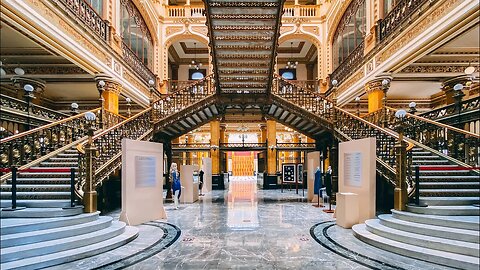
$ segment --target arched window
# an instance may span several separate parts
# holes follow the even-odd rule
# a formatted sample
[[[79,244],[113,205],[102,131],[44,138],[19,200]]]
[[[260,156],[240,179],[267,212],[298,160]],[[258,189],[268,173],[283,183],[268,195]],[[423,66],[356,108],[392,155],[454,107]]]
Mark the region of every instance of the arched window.
[[[120,25],[122,36],[123,41],[142,62],[150,68],[152,67],[152,51],[153,47],[152,42],[152,38],[145,22],[140,13],[131,0],[121,0],[121,25]]]
[[[283,79],[292,80],[296,80],[296,69],[280,69],[279,71],[280,75]]]
[[[355,49],[363,43],[366,32],[366,7],[365,0],[353,0],[347,8],[340,21],[334,34],[332,47],[333,51],[333,58],[334,68],[338,67]]]

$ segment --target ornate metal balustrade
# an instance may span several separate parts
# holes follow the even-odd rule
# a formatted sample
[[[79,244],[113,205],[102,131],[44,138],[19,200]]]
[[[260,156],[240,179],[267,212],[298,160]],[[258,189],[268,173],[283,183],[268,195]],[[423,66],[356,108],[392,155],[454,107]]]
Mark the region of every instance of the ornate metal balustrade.
[[[102,19],[100,15],[84,0],[54,0],[55,2],[59,2],[63,4],[66,9],[67,13],[72,15],[75,20],[85,25],[90,29],[103,40],[108,41],[109,39],[109,31],[110,31],[108,22]]]
[[[289,80],[289,82],[296,85],[314,92],[319,92],[319,81],[315,80]]]
[[[133,71],[138,74],[145,84],[149,84],[150,79],[151,80],[156,81],[156,76],[137,56],[127,45],[122,42],[122,54],[123,58],[127,64],[131,67]]]
[[[220,150],[228,151],[241,150],[239,151],[259,150],[266,150],[267,148],[267,144],[265,143],[247,143],[244,142],[240,143],[220,143],[220,147],[219,145]]]
[[[358,68],[362,65],[365,58],[364,55],[364,42],[362,42],[354,51],[350,53],[348,57],[333,71],[330,77],[330,81],[336,80],[339,84],[349,77],[351,75],[358,70]],[[327,92],[327,97],[329,94]]]
[[[210,143],[179,143],[175,144],[172,144],[172,150],[175,151],[200,151],[210,151],[211,147]]]
[[[27,124],[29,117],[30,119],[29,124],[33,126],[39,126],[44,124],[53,122],[69,117],[69,115],[52,110],[45,107],[39,106],[31,103],[29,104],[26,102],[3,94],[0,95],[1,119],[4,120],[23,124]]]
[[[0,167],[5,168],[15,166],[23,166],[49,153],[69,144],[74,142],[87,135],[87,120],[85,120],[85,113],[81,113],[34,129],[14,135],[0,140]],[[100,109],[91,110],[96,114]]]
[[[404,0],[398,2],[394,8],[388,14],[384,19],[379,22],[378,27],[378,40],[381,41],[397,30],[398,27],[408,20],[412,19],[412,15],[419,10],[421,6],[428,2],[431,6],[438,0]]]
[[[319,16],[320,12],[319,13],[320,6],[318,5],[286,5],[283,9],[283,17],[287,18],[290,17],[315,17]]]
[[[315,143],[277,143],[276,145],[276,149],[280,151],[287,151],[306,150],[315,150]]]
[[[214,81],[213,76],[210,75],[201,80],[196,81],[195,83],[190,85],[175,92],[167,94],[166,96],[156,101],[152,105],[152,121],[156,122],[166,117],[176,113],[216,93],[216,89]]]
[[[439,108],[420,114],[421,117],[443,123],[449,125],[458,125],[456,124],[470,125],[470,123],[478,121],[480,117],[480,97],[477,97],[462,101],[459,105],[455,104],[448,105],[443,107]]]
[[[169,80],[167,83],[168,92],[174,92],[179,90],[180,89],[185,88],[196,83],[198,81],[196,80],[189,80],[185,81],[173,80]]]
[[[205,10],[204,5],[187,5],[183,6],[168,6],[166,7],[167,11],[167,16],[171,18],[195,17],[205,17]]]
[[[407,113],[405,121],[405,135],[409,138],[429,147],[457,160],[472,166],[479,166],[480,135],[422,117]],[[388,107],[367,115],[365,119],[373,123],[382,124],[391,129],[393,128],[392,122],[395,118],[396,109]]]
[[[113,171],[121,166],[121,144],[123,138],[135,140],[149,140],[152,134],[151,115],[151,107],[137,114],[92,136],[89,140],[77,146],[79,154],[79,174],[76,186],[77,194],[82,198],[87,177],[91,177],[92,188],[94,189],[102,184],[102,183]],[[91,171],[91,175],[88,175],[88,171]]]
[[[375,137],[377,145],[376,150],[378,164],[377,169],[381,173],[393,184],[395,184],[395,170],[396,162],[395,147],[399,137],[397,133],[380,127],[336,106],[334,101],[328,99],[319,94],[290,83],[277,75],[273,85],[272,93],[287,102],[292,103],[318,118],[318,123],[328,129],[334,131],[334,135],[342,141],[346,141],[371,137]],[[413,144],[404,140],[403,142],[408,145],[409,150],[413,148]],[[412,179],[408,179],[410,187]]]

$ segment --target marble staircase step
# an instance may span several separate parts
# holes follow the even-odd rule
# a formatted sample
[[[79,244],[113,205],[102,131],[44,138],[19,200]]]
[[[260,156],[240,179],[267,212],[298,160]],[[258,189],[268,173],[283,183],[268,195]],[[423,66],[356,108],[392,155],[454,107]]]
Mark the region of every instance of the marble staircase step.
[[[2,248],[24,245],[70,237],[77,235],[87,234],[96,231],[104,229],[109,227],[112,223],[113,218],[106,216],[100,216],[98,219],[90,222],[56,228],[19,233],[14,234],[2,235],[0,239]]]
[[[78,162],[78,157],[73,156],[71,157],[53,157],[49,159],[49,161],[56,162]]]
[[[379,219],[371,219],[366,221],[365,220],[366,229],[374,234],[396,241],[425,248],[449,252],[469,256],[479,256],[480,252],[480,246],[476,243],[467,242],[456,240],[454,240],[408,232],[392,228],[382,225]]]
[[[17,179],[24,178],[47,178],[45,177],[51,178],[55,177],[56,178],[64,178],[68,177],[69,178],[71,174],[70,172],[20,172],[18,175]],[[31,168],[40,169],[44,169],[44,167],[33,167]],[[78,173],[76,170],[75,175],[78,175]]]
[[[432,205],[425,207],[420,207],[409,205],[407,205],[407,211],[419,214],[435,215],[446,216],[480,216],[480,208],[476,206],[466,205],[456,205],[440,206]]]
[[[437,215],[419,214],[411,212],[405,211],[399,211],[392,209],[392,216],[398,219],[419,223],[430,225],[444,226],[454,228],[464,229],[477,231],[480,227],[480,216],[445,216]]]
[[[453,197],[451,196],[458,197],[478,197],[479,193],[479,189],[447,189],[441,188],[443,189],[420,189],[420,196],[431,197]]]
[[[27,208],[19,210],[13,211],[0,211],[0,216],[2,219],[9,218],[45,218],[64,217],[78,215],[83,213],[83,206],[77,206],[79,207],[71,208]]]
[[[71,179],[69,178],[59,178],[61,177],[55,178],[51,177],[43,178],[40,177],[36,178],[17,178],[16,183],[17,181],[17,185],[34,184],[32,185],[39,184],[61,184],[66,185],[70,184]],[[7,179],[7,184],[11,184],[11,179],[9,179],[8,181]]]
[[[70,199],[56,200],[48,199],[50,200],[17,200],[17,206],[21,207],[34,208],[56,208],[69,207],[70,205]],[[7,207],[11,207],[11,200],[2,200],[4,199],[0,200],[0,207],[3,208]]]
[[[2,220],[1,227],[0,235],[19,233],[37,230],[42,230],[61,227],[68,226],[90,222],[98,219],[100,211],[93,213],[86,213],[73,216],[65,217],[44,218],[40,219],[36,218],[16,219],[6,219]]]
[[[441,205],[445,206],[452,205],[471,205],[480,203],[480,198],[478,197],[420,197],[420,202],[424,204],[432,206],[437,205],[441,206]]]
[[[4,248],[0,249],[1,261],[3,263],[26,258],[40,256],[63,251],[73,249],[98,243],[117,236],[123,233],[126,225],[122,222],[113,222],[108,228],[102,229],[97,231],[65,238],[58,239],[42,242],[18,246]]]
[[[419,175],[421,176],[425,175],[426,176],[456,176],[454,177],[463,176],[474,176],[476,175],[470,174],[470,171],[466,170],[447,170],[443,171],[427,170],[420,170]],[[414,173],[414,168],[412,168],[412,169]]]
[[[17,192],[17,199],[20,200],[27,199],[25,200],[34,199],[42,199],[46,200],[50,199],[54,200],[63,199],[69,199],[71,194],[68,190],[68,192],[42,192],[36,191],[34,192]],[[11,199],[11,192],[1,192],[0,195],[0,199],[2,200],[6,200]]]
[[[78,166],[78,161],[68,162],[64,162],[66,161],[58,162],[48,161],[46,162],[41,162],[40,165],[42,167],[51,167],[68,168],[77,168]]]
[[[427,151],[413,151],[412,154],[412,156],[428,156],[432,155],[432,153]]]
[[[412,159],[415,160],[439,160],[440,158],[439,156],[429,155],[422,155],[418,156],[416,155],[412,155]]]
[[[469,188],[476,189],[480,189],[480,182],[420,182],[420,188],[423,189],[471,189]]]
[[[138,228],[127,226],[122,234],[104,241],[64,251],[22,259],[1,264],[0,267],[2,270],[13,269],[37,269],[65,263],[103,253],[123,245],[135,239],[138,235]]]
[[[393,240],[385,237],[380,236],[368,231],[365,224],[358,224],[351,227],[355,236],[363,241],[379,248],[400,254],[406,256],[434,263],[468,270],[477,270],[480,264],[480,260],[478,257],[462,255],[455,253],[426,248]]]
[[[70,185],[68,184],[40,184],[42,185],[34,184],[21,184],[17,183],[17,192],[69,192],[70,190]],[[0,191],[3,192],[11,192],[11,190],[12,186],[10,184],[0,185]]]
[[[380,224],[397,230],[409,232],[423,235],[443,238],[448,239],[474,243],[480,243],[480,235],[479,231],[454,228],[444,226],[430,225],[397,219],[390,214],[385,214],[383,215],[379,215],[378,218],[380,220]]]
[[[447,160],[436,160],[420,159],[422,160],[417,159],[413,159],[412,162],[415,166],[416,164],[421,165],[439,165],[444,164],[448,165],[449,163],[449,161]]]
[[[72,157],[78,157],[78,152],[73,153],[71,152],[64,151],[64,152],[58,154],[55,156],[60,158],[63,157],[71,158]]]
[[[435,182],[440,181],[440,182],[444,181],[457,182],[464,182],[468,181],[475,182],[479,183],[480,181],[478,176],[472,175],[419,175],[419,178],[421,182],[429,181]]]

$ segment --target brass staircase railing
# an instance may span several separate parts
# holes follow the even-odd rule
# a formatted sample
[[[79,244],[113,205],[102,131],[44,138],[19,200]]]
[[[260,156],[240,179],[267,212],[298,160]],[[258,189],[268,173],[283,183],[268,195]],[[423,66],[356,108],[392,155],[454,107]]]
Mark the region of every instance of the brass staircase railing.
[[[151,108],[147,108],[141,112],[94,135],[92,131],[88,140],[78,145],[77,149],[79,153],[79,170],[78,179],[76,185],[76,189],[78,197],[83,197],[84,188],[86,183],[91,184],[92,191],[103,182],[111,173],[121,165],[121,146],[123,138],[135,140],[144,139],[148,137],[152,132],[151,123]],[[90,131],[94,128],[90,126]]]
[[[13,166],[23,166],[33,161],[75,141],[87,135],[87,121],[85,117],[86,112],[73,116],[23,132],[0,140],[0,168],[9,168]],[[89,112],[97,113],[101,110],[97,108]]]
[[[326,98],[322,95],[303,88],[301,86],[293,84],[279,76],[274,79],[272,93],[287,102],[292,103],[297,106],[319,118],[317,122],[326,129],[333,131],[334,136],[344,141],[359,139],[370,137],[375,137],[377,142],[377,164],[382,166],[377,166],[377,170],[382,174],[394,185],[399,186],[396,182],[396,171],[395,167],[397,167],[396,151],[400,138],[399,134],[393,131],[378,126],[336,106],[334,101]],[[405,139],[401,139],[407,151],[413,149],[413,144]],[[412,186],[412,179],[407,179],[409,186]]]
[[[90,128],[89,140],[76,146],[79,153],[79,171],[78,180],[75,186],[77,195],[81,198],[84,198],[84,194],[89,194],[95,191],[112,172],[121,166],[121,146],[123,138],[135,140],[148,140],[153,136],[154,126],[160,120],[173,116],[173,115],[215,93],[211,76],[204,79],[177,91],[166,95],[158,100],[154,101],[150,107],[135,115],[94,135],[92,126]],[[95,211],[96,207],[89,205],[93,199],[89,198],[85,203],[86,212]]]
[[[216,93],[215,81],[212,74],[202,79],[197,81],[196,82],[174,92],[170,93],[163,97],[153,102],[152,107],[152,121],[155,123],[164,118],[173,114],[177,113],[191,105],[196,103]]]
[[[405,120],[405,135],[409,138],[433,149],[447,156],[472,166],[478,166],[479,162],[478,158],[480,147],[479,145],[480,135],[458,128],[409,113],[407,113]],[[378,125],[383,125],[388,128],[393,129],[392,122],[395,117],[396,109],[387,107],[364,116],[365,119]]]

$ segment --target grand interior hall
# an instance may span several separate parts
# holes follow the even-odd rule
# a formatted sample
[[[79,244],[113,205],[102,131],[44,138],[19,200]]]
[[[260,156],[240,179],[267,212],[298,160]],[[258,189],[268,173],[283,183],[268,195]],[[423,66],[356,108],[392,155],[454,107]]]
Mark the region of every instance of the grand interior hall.
[[[0,270],[11,269],[344,269],[415,270],[480,269],[480,4],[475,0],[0,0]]]

